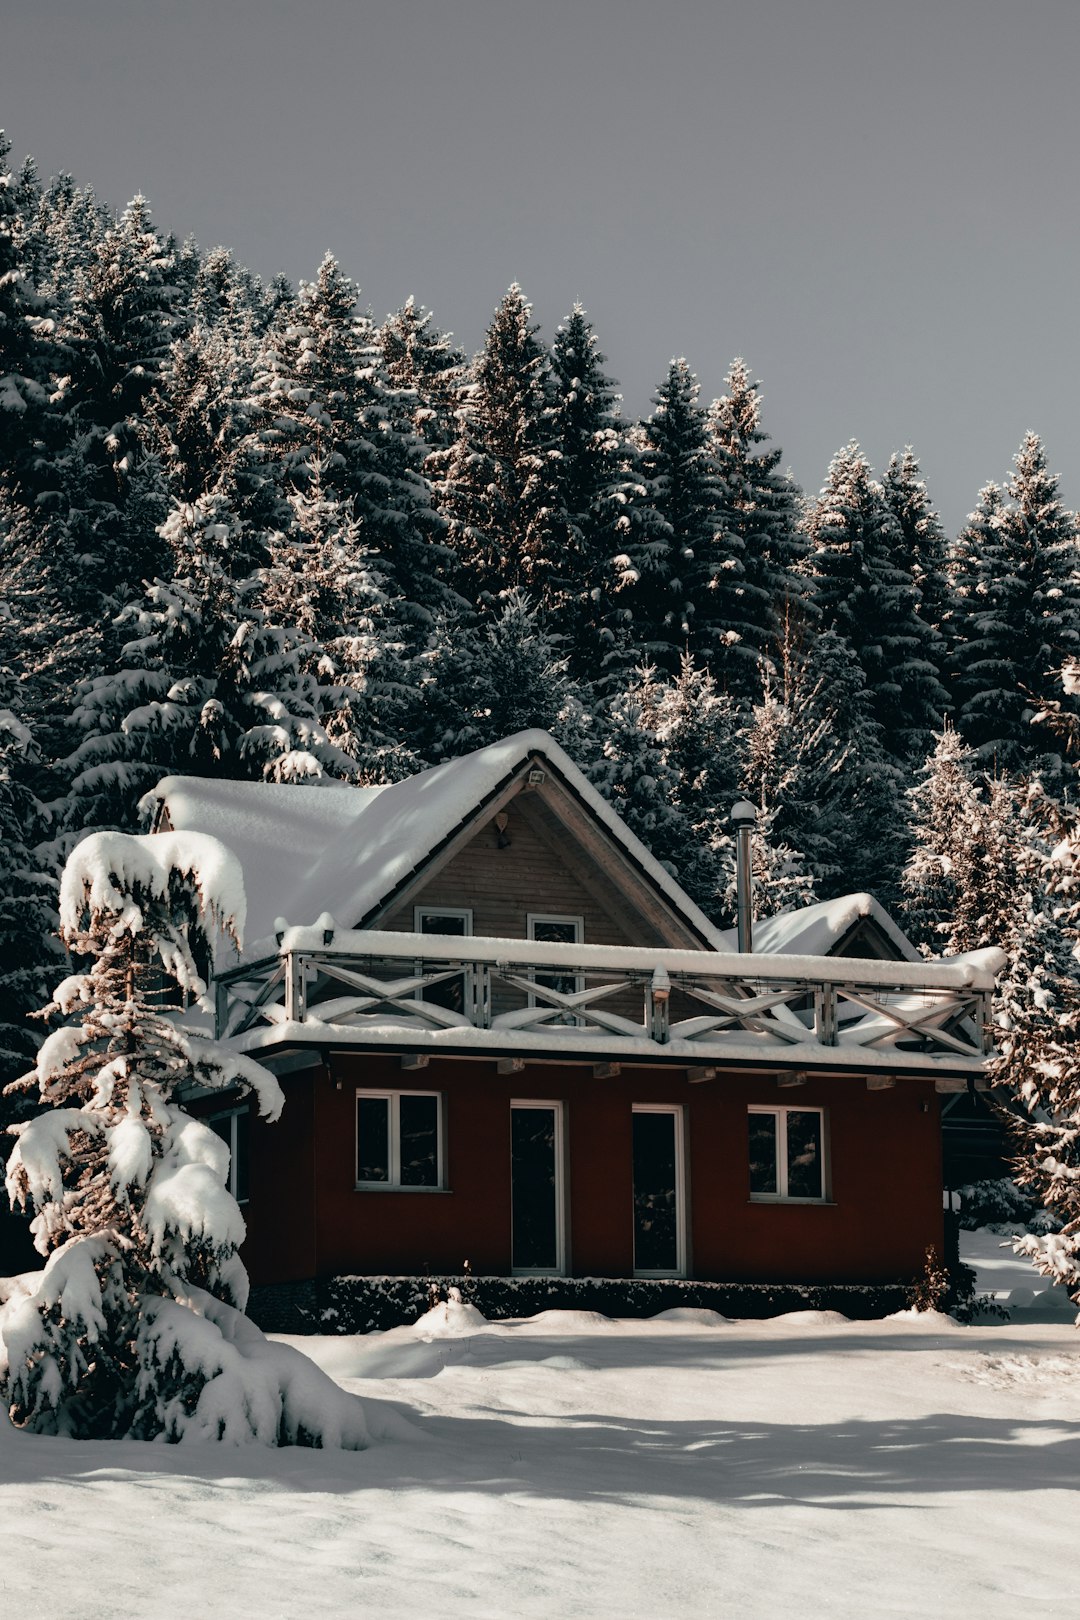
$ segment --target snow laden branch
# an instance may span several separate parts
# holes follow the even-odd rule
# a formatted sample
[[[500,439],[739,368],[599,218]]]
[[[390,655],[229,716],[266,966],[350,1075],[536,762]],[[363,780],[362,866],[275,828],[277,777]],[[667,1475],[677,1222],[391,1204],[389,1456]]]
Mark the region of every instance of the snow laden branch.
[[[217,935],[241,943],[245,907],[237,859],[219,841],[203,835],[98,833],[75,847],[61,884],[61,936],[76,961],[92,964],[60,982],[46,1011],[68,1019],[42,1042],[34,1071],[16,1085],[37,1091],[47,1110],[15,1127],[6,1185],[13,1206],[34,1211],[31,1230],[46,1267],[19,1280],[0,1316],[0,1371],[11,1416],[21,1427],[78,1437],[203,1438],[360,1447],[367,1442],[360,1405],[291,1353],[269,1343],[243,1315],[249,1284],[238,1251],[245,1235],[244,1217],[228,1188],[229,1152],[212,1128],[186,1114],[179,1100],[194,1087],[252,1096],[260,1116],[276,1121],[284,1098],[273,1074],[190,1027],[164,1001],[176,987],[194,1002],[206,996],[201,964],[211,962]]]

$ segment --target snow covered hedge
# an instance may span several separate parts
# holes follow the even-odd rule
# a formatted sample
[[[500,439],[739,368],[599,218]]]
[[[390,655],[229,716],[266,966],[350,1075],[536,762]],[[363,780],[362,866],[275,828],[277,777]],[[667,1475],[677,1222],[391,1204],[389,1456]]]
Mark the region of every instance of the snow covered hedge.
[[[239,1208],[228,1189],[229,1151],[210,1127],[188,1116],[176,1099],[185,1086],[253,1092],[261,1115],[275,1121],[284,1098],[272,1073],[207,1037],[161,1006],[168,981],[197,1002],[206,996],[197,960],[212,956],[212,934],[221,931],[239,943],[245,908],[240,866],[224,845],[206,835],[98,833],[75,846],[61,885],[61,935],[76,961],[92,964],[62,981],[46,1011],[67,1019],[41,1045],[35,1069],[15,1086],[36,1091],[47,1110],[17,1127],[5,1183],[13,1206],[35,1210],[31,1228],[46,1265],[0,1289],[0,1377],[13,1422],[30,1429],[79,1437],[200,1438],[363,1447],[366,1433],[360,1405],[297,1353],[269,1343],[243,1312],[249,1285],[237,1252],[246,1232]]]
[[[547,1309],[585,1309],[616,1317],[651,1317],[663,1310],[681,1307],[705,1307],[736,1318],[764,1318],[799,1309],[835,1310],[854,1320],[878,1319],[908,1307],[911,1281],[874,1285],[722,1283],[670,1279],[465,1277],[451,1275],[434,1277],[342,1276],[308,1282],[269,1286],[253,1291],[250,1312],[267,1332],[352,1334],[379,1331],[417,1320],[428,1310],[433,1286],[445,1298],[450,1288],[456,1288],[490,1320],[533,1315]]]

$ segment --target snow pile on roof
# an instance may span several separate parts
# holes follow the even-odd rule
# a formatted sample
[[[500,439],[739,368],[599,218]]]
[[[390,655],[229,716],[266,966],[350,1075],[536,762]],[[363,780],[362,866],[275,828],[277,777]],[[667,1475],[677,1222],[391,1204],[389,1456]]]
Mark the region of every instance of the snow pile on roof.
[[[531,757],[540,756],[611,833],[625,852],[712,949],[729,950],[726,936],[714,927],[547,733],[533,728],[388,786],[369,788],[322,784],[304,785],[221,782],[182,777],[165,778],[148,800],[165,804],[172,826],[214,833],[237,851],[247,882],[252,949],[272,939],[278,916],[302,926],[326,911],[353,926],[361,926],[481,803],[491,798]]]
[[[811,905],[755,922],[753,926],[753,948],[755,953],[815,956],[828,956],[851,929],[863,919],[873,921],[897,951],[901,960],[916,961],[922,960],[916,948],[877,900],[868,893],[855,893]],[[736,935],[732,932],[727,935],[730,948],[735,948]]]

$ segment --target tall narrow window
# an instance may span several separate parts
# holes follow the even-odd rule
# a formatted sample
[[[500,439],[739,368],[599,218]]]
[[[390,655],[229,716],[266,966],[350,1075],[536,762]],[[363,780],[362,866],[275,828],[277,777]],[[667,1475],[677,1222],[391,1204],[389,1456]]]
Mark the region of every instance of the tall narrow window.
[[[793,1200],[806,1201],[824,1201],[826,1197],[824,1110],[816,1108],[761,1107],[751,1107],[748,1114],[748,1137],[751,1198],[761,1201]]]
[[[633,1200],[635,1273],[645,1275],[679,1275],[685,1271],[682,1111],[673,1107],[642,1105],[633,1109]]]
[[[359,1188],[439,1188],[442,1184],[441,1099],[437,1093],[390,1093],[358,1092],[356,1099],[356,1183]]]
[[[417,933],[436,936],[469,937],[472,933],[472,911],[464,908],[428,908],[414,907],[414,928]],[[419,994],[421,999],[455,1012],[464,1012],[465,996],[464,973],[456,973],[425,989]],[[453,965],[436,961],[418,963],[419,970],[428,973],[440,972]]]
[[[512,1269],[516,1272],[558,1273],[565,1269],[563,1193],[562,1109],[558,1102],[515,1102],[511,1104],[511,1135]]]
[[[527,919],[528,938],[539,943],[575,944],[583,942],[584,924],[581,916],[529,913]],[[572,994],[585,987],[582,975],[571,971],[554,970],[550,972],[536,972],[532,976],[534,982],[564,995]],[[567,1012],[558,1021],[572,1024],[576,1022],[574,1014]],[[537,998],[530,995],[530,1004],[537,1005]]]

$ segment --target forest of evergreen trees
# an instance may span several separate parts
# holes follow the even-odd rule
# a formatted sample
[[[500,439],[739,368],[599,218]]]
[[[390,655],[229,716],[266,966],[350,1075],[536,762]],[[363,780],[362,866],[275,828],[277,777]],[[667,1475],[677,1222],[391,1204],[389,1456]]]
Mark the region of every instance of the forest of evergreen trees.
[[[87,829],[140,827],[140,797],[166,772],[272,779],[390,780],[530,725],[548,728],[711,916],[731,921],[732,864],[727,811],[739,795],[761,807],[756,899],[761,912],[865,887],[905,913],[906,926],[935,952],[1000,941],[1017,924],[1017,892],[1054,893],[1049,857],[1070,809],[1063,740],[1075,703],[1059,676],[1078,652],[1078,531],[1035,433],[1027,434],[1003,483],[986,485],[960,535],[944,534],[911,449],[899,449],[878,478],[855,442],[838,449],[818,496],[805,496],[783,472],[751,370],[735,359],[721,399],[705,404],[686,360],[673,360],[645,420],[625,418],[588,316],[575,307],[546,344],[515,285],[495,311],[481,352],[469,361],[411,300],[380,325],[357,307],[358,290],[330,255],[297,290],[159,231],[141,197],[117,217],[67,176],[43,184],[30,161],[13,171],[0,153],[0,1070],[21,1072],[36,1040],[25,1015],[45,1002],[58,970],[54,883],[67,850]],[[1060,931],[1048,946],[1030,922],[1054,907],[1029,903],[1024,947],[1064,973]]]

